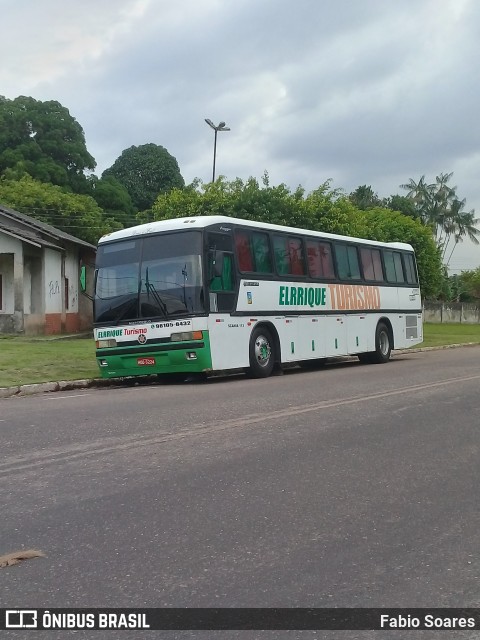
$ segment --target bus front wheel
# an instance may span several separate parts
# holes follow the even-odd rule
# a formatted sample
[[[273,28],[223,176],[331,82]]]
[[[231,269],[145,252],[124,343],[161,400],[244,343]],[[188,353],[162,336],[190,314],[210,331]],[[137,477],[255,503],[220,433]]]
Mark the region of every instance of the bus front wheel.
[[[250,374],[256,378],[261,378],[270,376],[273,370],[275,362],[275,353],[273,340],[269,330],[262,328],[256,328],[251,335],[249,350]]]

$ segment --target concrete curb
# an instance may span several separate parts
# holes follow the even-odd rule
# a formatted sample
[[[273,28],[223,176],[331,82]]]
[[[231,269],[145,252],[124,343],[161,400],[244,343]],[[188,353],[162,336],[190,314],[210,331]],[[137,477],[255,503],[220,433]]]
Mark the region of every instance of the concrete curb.
[[[80,389],[92,388],[93,387],[112,386],[121,382],[124,378],[111,379],[113,380],[103,379],[89,379],[66,381],[48,382],[42,383],[28,384],[10,387],[4,387],[0,388],[0,399],[15,396],[27,396],[42,393]]]
[[[411,348],[395,350],[392,355],[401,354],[405,354],[419,352],[438,350],[442,350],[454,348],[467,347],[476,346],[480,346],[480,343],[476,342],[471,342],[467,343],[462,343],[446,345],[435,346],[431,347]]]
[[[97,387],[105,387],[119,385],[127,378],[116,378],[114,379],[90,379],[50,382],[20,385],[11,387],[4,387],[0,388],[0,398],[7,398],[15,396],[20,397],[49,392],[64,391]],[[473,342],[430,347],[402,349],[393,351],[393,356],[428,351],[440,350],[463,347],[479,346],[479,343]],[[348,356],[344,359],[354,359],[356,356]]]

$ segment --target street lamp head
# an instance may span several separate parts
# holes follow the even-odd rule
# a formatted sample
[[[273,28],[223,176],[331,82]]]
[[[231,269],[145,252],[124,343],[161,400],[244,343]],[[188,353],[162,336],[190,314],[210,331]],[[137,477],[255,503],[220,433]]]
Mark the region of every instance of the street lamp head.
[[[213,129],[218,132],[219,131],[230,131],[230,127],[226,127],[226,123],[222,121],[217,125],[214,124],[211,119],[205,118],[205,122]]]

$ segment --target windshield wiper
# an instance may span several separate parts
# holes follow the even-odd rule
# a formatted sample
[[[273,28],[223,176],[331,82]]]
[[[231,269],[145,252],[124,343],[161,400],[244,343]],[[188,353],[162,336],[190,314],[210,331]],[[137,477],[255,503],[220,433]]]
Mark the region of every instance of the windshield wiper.
[[[158,292],[153,284],[149,282],[148,273],[148,268],[147,266],[146,273],[145,285],[147,293],[147,298],[151,293],[153,298],[162,312],[166,319],[168,317],[168,312],[167,307],[165,303],[161,298]]]

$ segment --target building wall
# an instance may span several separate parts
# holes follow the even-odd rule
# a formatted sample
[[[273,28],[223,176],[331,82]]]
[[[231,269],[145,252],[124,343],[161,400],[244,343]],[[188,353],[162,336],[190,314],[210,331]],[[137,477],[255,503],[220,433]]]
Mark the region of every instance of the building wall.
[[[13,284],[14,280],[14,253],[4,253],[0,255],[0,273],[2,276],[2,297],[0,310],[0,314],[10,315],[14,313],[14,288]]]
[[[2,295],[3,303],[0,309],[0,333],[50,334],[79,332],[91,329],[93,324],[92,301],[80,294],[79,287],[79,265],[81,259],[93,265],[95,258],[95,252],[89,250],[85,251],[73,243],[65,243],[65,251],[37,247],[0,232],[0,274],[2,274]],[[91,267],[89,280],[93,283],[93,267]]]
[[[59,251],[55,251],[50,249],[44,249],[44,256],[45,282],[44,294],[45,304],[45,314],[62,313],[62,255]]]
[[[2,275],[2,307],[0,310],[0,332],[5,333],[15,333],[23,331],[23,250],[21,241],[6,234],[0,233],[0,272]]]
[[[63,293],[62,262],[63,258],[61,252],[49,249],[44,249],[44,289],[45,311],[45,334],[58,334],[62,332]]]
[[[79,286],[79,265],[81,257],[79,249],[74,245],[68,245],[65,253],[59,254],[50,250],[45,251],[45,334],[68,333],[74,333],[91,329],[93,324],[91,301],[80,295]]]

